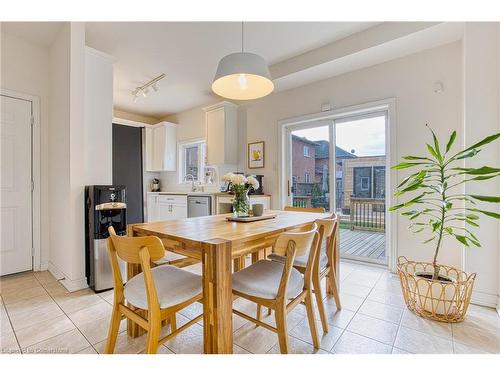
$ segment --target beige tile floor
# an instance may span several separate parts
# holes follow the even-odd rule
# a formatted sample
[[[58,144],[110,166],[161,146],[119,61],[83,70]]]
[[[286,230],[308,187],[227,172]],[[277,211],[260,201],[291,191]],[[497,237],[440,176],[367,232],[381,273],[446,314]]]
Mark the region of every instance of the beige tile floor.
[[[495,310],[472,305],[465,322],[456,324],[446,324],[423,319],[409,312],[404,306],[397,277],[382,269],[341,262],[341,298],[344,308],[339,311],[330,297],[325,298],[329,328],[328,334],[321,336],[321,347],[318,351],[313,348],[304,307],[299,305],[288,317],[291,353],[325,354],[342,353],[390,353],[396,354],[415,353],[500,353],[500,318]],[[0,345],[1,353],[101,353],[104,348],[111,311],[112,291],[96,294],[88,289],[69,294],[48,272],[31,272],[0,278],[0,289],[1,296],[0,315],[1,328]],[[234,353],[279,353],[278,339],[275,334],[246,321],[234,315]],[[159,348],[159,352],[164,354],[183,353],[201,353],[203,329],[199,322]],[[130,339],[125,332],[126,324],[123,320],[115,352],[124,353],[138,353],[144,350],[145,337]],[[201,313],[201,305],[194,305],[178,313],[178,325]],[[255,311],[255,304],[240,299],[235,301],[235,307],[253,315]],[[318,315],[316,319],[318,332],[322,333]],[[267,316],[265,320],[274,324],[274,316]],[[191,266],[191,270],[199,273],[199,266]]]

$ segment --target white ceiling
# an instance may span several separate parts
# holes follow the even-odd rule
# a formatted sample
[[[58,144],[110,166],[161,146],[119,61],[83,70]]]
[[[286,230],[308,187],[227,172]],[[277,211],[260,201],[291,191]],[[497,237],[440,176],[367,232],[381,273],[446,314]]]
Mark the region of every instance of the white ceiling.
[[[62,26],[64,22],[1,22],[1,27],[2,31],[20,38],[32,43],[45,46],[49,46],[53,41],[56,35]]]
[[[91,22],[86,24],[86,41],[89,46],[111,55],[116,59],[114,78],[114,104],[119,109],[160,118],[169,114],[212,102],[215,97],[210,88],[218,62],[225,54],[241,50],[241,23],[229,22]],[[356,22],[253,22],[244,24],[245,36],[245,50],[262,55],[270,65],[319,47],[376,25],[376,23]],[[131,92],[134,88],[143,84],[164,72],[167,76],[160,84],[160,91],[134,102]]]

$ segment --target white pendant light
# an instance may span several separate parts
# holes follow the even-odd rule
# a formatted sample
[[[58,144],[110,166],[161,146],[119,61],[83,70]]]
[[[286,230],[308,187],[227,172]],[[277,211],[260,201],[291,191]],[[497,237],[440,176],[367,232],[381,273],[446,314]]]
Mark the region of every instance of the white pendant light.
[[[218,95],[225,98],[237,100],[249,100],[263,97],[271,93],[274,89],[274,87],[266,61],[261,56],[243,51],[244,47],[243,22],[242,25],[242,51],[230,54],[222,58],[219,63],[215,77],[212,84],[212,90]]]

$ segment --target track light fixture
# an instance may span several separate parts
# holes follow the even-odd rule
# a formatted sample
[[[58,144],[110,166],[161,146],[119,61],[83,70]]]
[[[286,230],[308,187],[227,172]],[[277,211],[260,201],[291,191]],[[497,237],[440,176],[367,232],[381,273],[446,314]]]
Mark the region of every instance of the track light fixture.
[[[159,89],[159,81],[166,77],[166,74],[162,74],[148,82],[132,91],[131,93],[134,98],[133,99],[134,103],[137,102],[137,101],[140,96],[144,97],[148,97],[147,96],[149,92],[149,88],[152,87],[153,91],[157,92]]]

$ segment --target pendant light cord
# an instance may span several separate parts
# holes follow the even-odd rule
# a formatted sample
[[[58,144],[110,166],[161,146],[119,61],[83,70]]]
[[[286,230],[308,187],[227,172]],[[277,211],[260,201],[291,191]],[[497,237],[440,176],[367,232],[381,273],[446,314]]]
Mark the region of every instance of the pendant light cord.
[[[244,24],[242,20],[241,25],[241,38],[242,52],[244,52]]]

